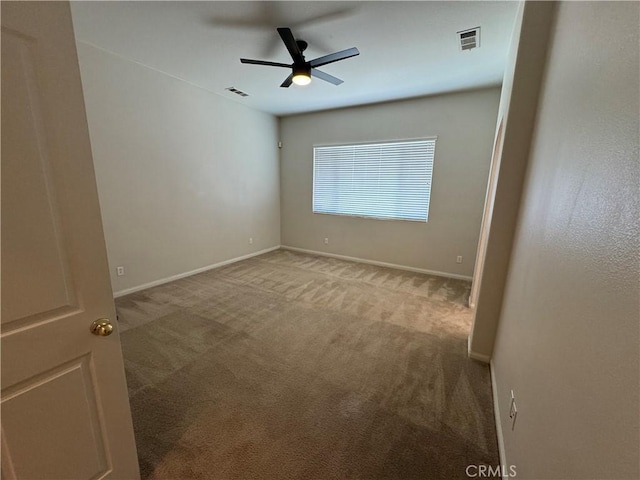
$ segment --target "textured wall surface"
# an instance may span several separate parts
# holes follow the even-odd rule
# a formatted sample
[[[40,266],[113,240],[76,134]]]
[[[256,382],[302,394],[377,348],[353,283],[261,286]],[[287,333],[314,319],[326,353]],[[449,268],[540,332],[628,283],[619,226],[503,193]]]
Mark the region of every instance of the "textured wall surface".
[[[474,272],[474,287],[475,315],[470,341],[470,353],[476,358],[487,360],[491,358],[507,275],[529,153],[539,94],[554,6],[554,2],[527,2],[521,6],[515,28],[504,78],[497,122],[503,126],[501,152],[495,157],[492,167],[497,173],[492,174],[494,197],[489,199],[485,221],[489,226],[488,238],[483,252],[482,246],[478,252],[485,255],[479,262],[481,270]]]
[[[567,2],[559,5],[543,84],[526,185],[494,355],[494,363],[507,463],[517,466],[517,478],[537,479],[556,478],[569,479],[640,478],[639,455],[639,372],[640,273],[638,261],[640,230],[638,219],[640,178],[639,149],[639,3]],[[514,431],[507,415],[511,388],[515,393],[518,415]]]
[[[179,80],[80,42],[78,51],[107,247],[114,291],[121,291],[278,245],[280,241],[279,174],[277,143],[277,120],[270,115],[255,111]],[[115,277],[115,266],[125,266],[126,276]],[[248,237],[253,237],[254,243],[249,246]]]
[[[281,152],[281,209],[283,245],[471,277],[473,270],[480,226],[500,92],[499,87],[482,90],[354,108],[286,117],[280,120],[280,133],[283,146]],[[429,219],[427,223],[381,220],[341,216],[312,214],[313,145],[416,138],[437,136]],[[456,264],[457,255],[463,255],[463,264]],[[329,237],[329,245],[324,245],[323,239]]]

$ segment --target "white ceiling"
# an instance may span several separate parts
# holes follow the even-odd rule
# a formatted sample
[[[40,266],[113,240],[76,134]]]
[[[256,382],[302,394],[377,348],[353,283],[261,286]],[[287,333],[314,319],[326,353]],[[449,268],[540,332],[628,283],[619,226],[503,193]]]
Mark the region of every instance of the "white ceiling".
[[[123,1],[85,1],[71,3],[77,39],[184,80],[252,108],[278,115],[282,115],[393,100],[501,84],[507,51],[517,8],[517,2],[469,1],[358,1],[354,2],[326,1],[259,2],[231,1],[192,2],[188,1],[135,2]],[[239,57],[291,63],[290,58],[276,31],[277,26],[291,27],[295,37],[309,42],[305,55],[308,60],[354,46],[361,50],[358,56],[319,68],[345,82],[338,87],[315,78],[309,86],[278,87],[291,71],[284,68],[240,64]],[[481,26],[480,48],[460,52],[456,32]],[[228,91],[226,87],[234,87],[250,95],[244,98]]]

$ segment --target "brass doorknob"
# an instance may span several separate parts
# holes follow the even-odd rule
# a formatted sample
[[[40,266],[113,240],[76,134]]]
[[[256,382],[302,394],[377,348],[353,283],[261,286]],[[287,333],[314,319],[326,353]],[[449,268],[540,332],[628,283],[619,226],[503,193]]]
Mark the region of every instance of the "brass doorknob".
[[[109,336],[113,331],[113,326],[107,318],[103,318],[94,321],[91,325],[90,330],[94,335],[103,336]]]

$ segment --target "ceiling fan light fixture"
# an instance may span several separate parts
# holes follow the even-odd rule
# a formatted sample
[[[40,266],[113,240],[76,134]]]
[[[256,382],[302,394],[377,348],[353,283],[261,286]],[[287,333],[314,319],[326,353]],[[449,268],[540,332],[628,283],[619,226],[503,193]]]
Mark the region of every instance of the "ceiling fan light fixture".
[[[294,66],[293,71],[293,75],[292,80],[296,85],[300,85],[302,86],[307,85],[311,82],[310,67],[306,65],[299,66]]]
[[[305,74],[296,74],[292,79],[292,80],[294,84],[302,86],[307,85],[311,82],[311,78]]]

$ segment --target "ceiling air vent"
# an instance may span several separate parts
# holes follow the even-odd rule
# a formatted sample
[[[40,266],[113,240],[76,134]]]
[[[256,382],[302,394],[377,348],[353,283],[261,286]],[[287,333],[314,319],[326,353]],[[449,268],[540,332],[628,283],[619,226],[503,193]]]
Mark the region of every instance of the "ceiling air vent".
[[[249,96],[250,95],[246,93],[237,89],[234,87],[229,87],[225,89],[240,96],[245,97]]]
[[[462,51],[470,50],[480,46],[480,27],[478,27],[471,29],[457,32],[459,37],[459,43],[461,52]]]

